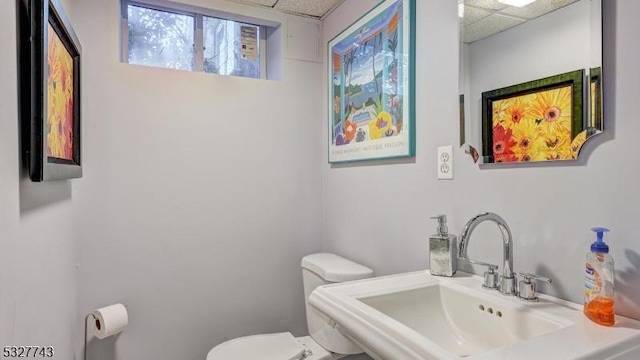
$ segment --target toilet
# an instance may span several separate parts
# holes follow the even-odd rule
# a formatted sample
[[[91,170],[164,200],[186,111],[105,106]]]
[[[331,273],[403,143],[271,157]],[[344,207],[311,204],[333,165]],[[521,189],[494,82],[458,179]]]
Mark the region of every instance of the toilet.
[[[328,284],[368,278],[373,275],[373,271],[369,268],[334,254],[324,253],[320,253],[305,256],[301,263],[303,278],[307,323],[310,336],[296,338],[290,332],[280,333],[253,335],[233,339],[220,344],[211,349],[205,360],[335,360],[350,355],[362,353],[362,350],[335,329],[331,320],[313,308],[308,303],[308,299],[313,290],[318,286]]]

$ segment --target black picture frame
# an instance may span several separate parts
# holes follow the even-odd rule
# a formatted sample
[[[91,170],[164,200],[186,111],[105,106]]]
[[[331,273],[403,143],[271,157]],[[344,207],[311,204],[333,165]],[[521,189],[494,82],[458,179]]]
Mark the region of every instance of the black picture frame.
[[[81,83],[80,79],[81,69],[81,46],[70,22],[59,0],[22,0],[18,11],[20,82],[19,86],[20,102],[20,113],[22,125],[22,139],[27,169],[31,180],[37,182],[69,179],[82,177],[81,144]],[[48,139],[52,126],[48,124],[49,108],[49,77],[51,67],[48,48],[50,36],[56,36],[64,46],[72,61],[72,76],[71,104],[65,113],[72,112],[72,122],[70,134],[61,133],[58,139],[66,136],[65,141],[69,141],[70,152],[65,148],[64,156],[57,157],[50,153]],[[52,84],[54,88],[60,84]]]
[[[572,90],[571,103],[572,116],[571,121],[571,138],[575,139],[579,134],[585,130],[585,120],[583,111],[584,99],[584,93],[585,73],[584,69],[580,69],[573,71],[548,77],[502,88],[482,93],[482,143],[483,159],[485,163],[492,163],[497,162],[494,153],[493,125],[494,121],[493,116],[493,102],[500,100],[533,94],[571,85]]]
[[[590,87],[589,91],[591,98],[590,102],[591,108],[591,117],[589,127],[593,128],[592,132],[604,130],[602,120],[602,72],[601,67],[590,68]]]
[[[466,141],[465,108],[465,95],[460,93],[459,98],[459,134],[460,138],[459,141],[459,145],[462,146],[464,145]]]

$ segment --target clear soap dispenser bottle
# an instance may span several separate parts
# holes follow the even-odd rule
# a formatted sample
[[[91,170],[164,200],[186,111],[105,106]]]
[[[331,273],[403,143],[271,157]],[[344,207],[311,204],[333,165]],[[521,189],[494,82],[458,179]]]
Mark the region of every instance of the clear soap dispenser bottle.
[[[613,258],[609,253],[609,247],[603,240],[603,233],[610,231],[605,228],[594,228],[591,230],[597,233],[597,240],[592,244],[590,250],[586,256],[585,279],[584,314],[591,320],[601,325],[610,326],[614,324],[614,263]]]
[[[429,237],[430,263],[430,274],[437,276],[442,276],[453,277],[457,270],[457,239],[455,235],[449,234],[446,223],[447,219],[446,215],[439,215],[430,219],[437,219],[438,223],[437,233]]]

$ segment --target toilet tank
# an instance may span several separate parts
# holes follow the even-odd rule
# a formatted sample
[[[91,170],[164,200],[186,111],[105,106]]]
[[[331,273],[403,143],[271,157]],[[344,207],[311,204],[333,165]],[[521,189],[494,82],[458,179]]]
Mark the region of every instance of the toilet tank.
[[[326,253],[319,253],[306,256],[302,259],[303,282],[305,298],[306,313],[309,335],[317,342],[326,349],[337,354],[354,354],[361,353],[362,350],[346,338],[334,328],[332,321],[314,308],[308,304],[309,296],[316,287],[323,285],[348,281],[363,279],[373,276],[373,270],[369,268],[334,254]]]

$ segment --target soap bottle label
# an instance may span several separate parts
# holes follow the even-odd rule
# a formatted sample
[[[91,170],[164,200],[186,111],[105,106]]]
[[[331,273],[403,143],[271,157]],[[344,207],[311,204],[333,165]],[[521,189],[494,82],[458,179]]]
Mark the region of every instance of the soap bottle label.
[[[602,285],[601,278],[597,270],[594,269],[591,265],[587,263],[585,273],[585,302],[589,302],[594,298],[600,293],[601,285]]]

